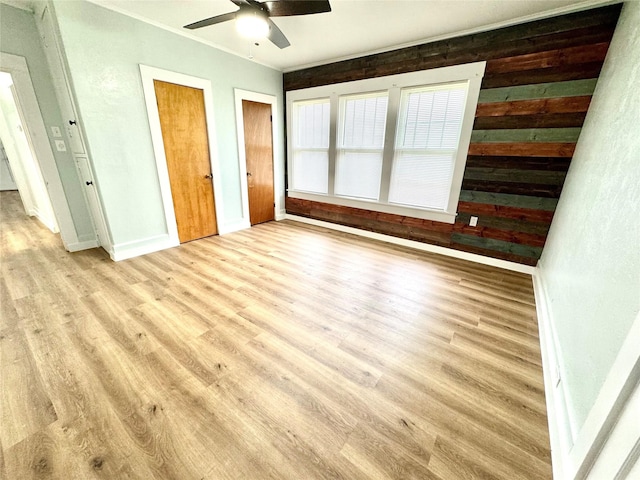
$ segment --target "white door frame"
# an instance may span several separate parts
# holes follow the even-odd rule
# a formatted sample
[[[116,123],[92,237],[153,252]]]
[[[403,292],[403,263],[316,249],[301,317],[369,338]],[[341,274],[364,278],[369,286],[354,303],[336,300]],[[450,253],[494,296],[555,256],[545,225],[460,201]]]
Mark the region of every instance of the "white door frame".
[[[162,81],[203,90],[209,147],[209,152],[213,182],[214,198],[218,233],[221,233],[221,225],[225,225],[224,218],[222,187],[215,129],[212,89],[210,80],[139,64],[140,69],[155,158],[169,239],[169,246],[176,246],[180,244],[166,158],[154,84],[154,80]]]
[[[25,58],[20,56],[0,52],[0,70],[12,74],[18,106],[24,116],[25,123],[24,125],[27,136],[30,141],[47,187],[48,194],[54,211],[63,244],[67,250],[74,251],[79,242],[73,221],[49,140]]]
[[[282,152],[281,143],[277,140],[281,137],[277,121],[278,117],[277,99],[276,96],[238,89],[234,89],[236,116],[236,126],[238,141],[238,150],[243,211],[243,220],[248,228],[250,224],[248,190],[245,141],[244,134],[244,119],[243,114],[242,101],[245,100],[267,104],[271,105],[272,125],[273,167],[274,187],[275,219],[280,220],[284,218],[284,160]]]

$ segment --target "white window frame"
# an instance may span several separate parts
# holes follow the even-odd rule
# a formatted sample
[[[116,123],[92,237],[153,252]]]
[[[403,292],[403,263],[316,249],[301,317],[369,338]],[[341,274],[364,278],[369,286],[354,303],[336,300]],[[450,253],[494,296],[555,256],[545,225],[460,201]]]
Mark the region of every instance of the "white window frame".
[[[462,182],[480,88],[485,69],[486,61],[467,64],[329,85],[286,92],[287,128],[289,132],[293,132],[293,103],[318,98],[330,98],[330,131],[328,189],[328,194],[318,194],[298,191],[289,184],[288,193],[289,197],[425,219],[454,224]],[[388,203],[389,187],[391,176],[400,103],[401,90],[407,88],[459,82],[468,82],[468,88],[464,115],[452,178],[449,200],[445,209],[441,210],[405,206]],[[378,201],[372,201],[334,195],[335,171],[337,152],[337,135],[340,110],[339,102],[341,96],[380,92],[386,89],[389,93],[380,194]],[[292,159],[293,149],[290,137],[287,141],[288,159]],[[292,162],[288,161],[289,179],[294,178]]]

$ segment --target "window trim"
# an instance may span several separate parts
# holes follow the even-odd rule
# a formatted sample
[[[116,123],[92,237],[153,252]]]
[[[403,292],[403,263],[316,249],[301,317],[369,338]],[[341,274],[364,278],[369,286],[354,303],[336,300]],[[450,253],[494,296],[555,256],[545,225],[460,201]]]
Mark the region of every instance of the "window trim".
[[[486,62],[473,63],[361,80],[297,90],[286,92],[287,130],[293,132],[293,103],[321,98],[330,98],[329,165],[327,194],[315,194],[298,191],[288,186],[288,197],[320,202],[449,223],[454,223],[457,209],[480,89]],[[468,82],[468,87],[463,120],[452,178],[448,204],[444,210],[410,207],[389,203],[388,198],[392,167],[395,150],[396,131],[400,106],[401,89],[440,84],[463,82]],[[338,118],[340,110],[339,100],[341,96],[373,93],[386,90],[389,94],[382,169],[382,179],[379,199],[375,201],[339,196],[334,195],[335,171],[337,152]],[[292,159],[293,147],[290,137],[287,141],[288,156]],[[288,161],[288,177],[293,178],[292,162]]]

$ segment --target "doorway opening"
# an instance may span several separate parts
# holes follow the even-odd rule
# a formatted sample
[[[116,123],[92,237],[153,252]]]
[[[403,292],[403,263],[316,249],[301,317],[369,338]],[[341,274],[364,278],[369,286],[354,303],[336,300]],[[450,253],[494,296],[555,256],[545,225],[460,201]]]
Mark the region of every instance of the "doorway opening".
[[[35,150],[31,142],[31,137],[25,117],[15,91],[12,74],[5,72],[0,72],[0,149],[1,153],[0,176],[0,184],[3,190],[17,190],[26,214],[36,218],[53,233],[59,233],[59,228],[51,201]]]

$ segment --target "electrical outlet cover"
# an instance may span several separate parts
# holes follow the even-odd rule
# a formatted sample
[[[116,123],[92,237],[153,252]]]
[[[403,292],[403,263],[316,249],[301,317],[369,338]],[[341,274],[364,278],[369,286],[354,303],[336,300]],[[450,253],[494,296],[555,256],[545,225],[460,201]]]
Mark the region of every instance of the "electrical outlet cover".
[[[51,126],[51,129],[53,137],[62,137],[61,131],[59,127],[55,126]]]
[[[477,226],[478,218],[477,216],[471,216],[470,219],[469,225],[472,227],[476,227]]]
[[[65,142],[62,140],[55,140],[56,150],[60,152],[65,152],[67,151]]]

